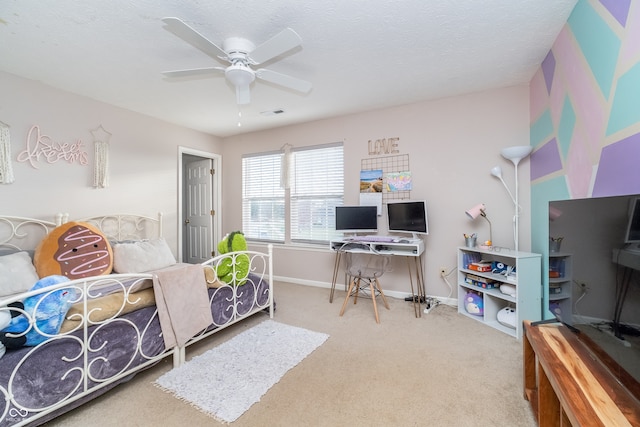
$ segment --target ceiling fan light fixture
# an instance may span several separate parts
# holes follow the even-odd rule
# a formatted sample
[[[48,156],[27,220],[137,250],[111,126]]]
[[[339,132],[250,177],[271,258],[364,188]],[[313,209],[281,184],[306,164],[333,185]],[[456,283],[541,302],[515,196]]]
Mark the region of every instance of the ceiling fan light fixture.
[[[230,37],[224,40],[222,48],[206,38],[197,31],[178,18],[172,17],[162,18],[166,29],[207,55],[219,61],[226,62],[230,64],[227,68],[217,67],[211,67],[170,71],[162,73],[169,77],[180,77],[197,76],[224,72],[226,80],[235,88],[237,105],[250,104],[250,87],[256,79],[304,93],[308,93],[311,89],[311,83],[291,76],[263,68],[255,70],[251,67],[276,59],[281,55],[301,45],[302,40],[298,34],[290,28],[286,28],[277,34],[256,47],[251,41],[238,37]]]
[[[255,79],[255,72],[245,65],[243,64],[237,63],[228,67],[225,71],[225,75],[229,82],[230,82],[236,87],[240,87],[249,86]]]

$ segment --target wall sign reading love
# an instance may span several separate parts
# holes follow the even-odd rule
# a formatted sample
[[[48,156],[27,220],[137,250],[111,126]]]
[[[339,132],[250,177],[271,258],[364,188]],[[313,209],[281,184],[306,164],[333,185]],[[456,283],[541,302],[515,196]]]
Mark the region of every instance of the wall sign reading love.
[[[395,154],[399,153],[398,145],[399,137],[394,137],[392,138],[386,138],[378,139],[374,141],[370,140],[368,142],[368,155],[378,155]]]
[[[26,148],[18,154],[17,161],[22,162],[29,162],[33,168],[38,169],[38,161],[43,160],[51,164],[60,161],[65,161],[69,163],[77,162],[81,165],[86,165],[88,162],[88,153],[84,150],[84,145],[80,139],[73,143],[56,142],[50,137],[41,133],[38,125],[33,125],[29,131],[26,140]]]

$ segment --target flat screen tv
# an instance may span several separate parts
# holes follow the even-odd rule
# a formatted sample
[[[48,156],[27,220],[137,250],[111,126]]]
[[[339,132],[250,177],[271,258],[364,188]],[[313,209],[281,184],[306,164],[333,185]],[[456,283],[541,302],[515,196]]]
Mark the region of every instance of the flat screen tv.
[[[579,337],[609,370],[636,398],[640,399],[640,253],[634,249],[633,245],[637,246],[640,203],[640,195],[628,195],[557,201],[549,202],[549,209],[562,214],[549,219],[549,238],[561,238],[560,255],[566,254],[570,256],[570,276],[572,280],[567,291],[572,298],[564,300],[565,290],[559,298],[549,293],[549,310],[561,321],[574,327]]]
[[[411,233],[416,237],[421,234],[424,235],[428,234],[428,227],[427,206],[426,201],[422,200],[414,201],[391,201],[387,203],[387,210],[388,228],[389,232],[394,232]]]
[[[353,233],[360,232],[376,232],[378,227],[377,218],[377,206],[336,206],[335,215],[335,227],[336,231]]]

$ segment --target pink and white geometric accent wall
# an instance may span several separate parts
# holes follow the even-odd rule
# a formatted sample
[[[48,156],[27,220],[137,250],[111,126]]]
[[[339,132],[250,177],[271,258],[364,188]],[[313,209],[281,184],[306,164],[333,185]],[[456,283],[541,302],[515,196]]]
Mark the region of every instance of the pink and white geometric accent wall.
[[[530,166],[533,196],[548,199],[539,191],[565,195],[567,199],[640,193],[640,0],[579,0],[566,24],[530,84],[531,144],[534,148]]]

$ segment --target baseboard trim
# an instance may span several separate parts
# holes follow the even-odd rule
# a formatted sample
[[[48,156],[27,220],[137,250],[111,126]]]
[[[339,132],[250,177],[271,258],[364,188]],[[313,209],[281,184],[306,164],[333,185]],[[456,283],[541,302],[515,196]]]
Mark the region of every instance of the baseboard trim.
[[[279,282],[283,282],[306,286],[325,288],[329,290],[331,286],[330,282],[315,281],[296,278],[274,275],[274,281]],[[411,297],[411,293],[389,290],[384,290],[385,295],[392,298],[404,300],[407,297]],[[427,298],[435,298],[443,304],[455,307],[457,307],[457,299],[454,298],[444,297],[433,295],[427,295]]]

